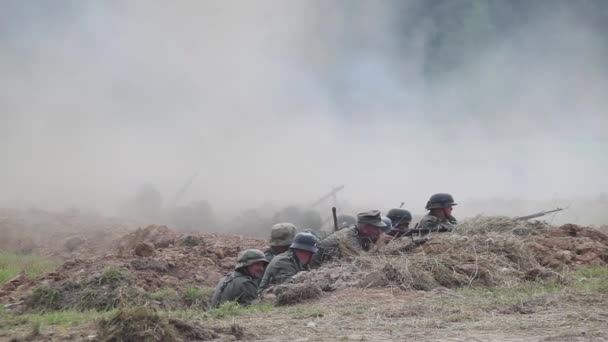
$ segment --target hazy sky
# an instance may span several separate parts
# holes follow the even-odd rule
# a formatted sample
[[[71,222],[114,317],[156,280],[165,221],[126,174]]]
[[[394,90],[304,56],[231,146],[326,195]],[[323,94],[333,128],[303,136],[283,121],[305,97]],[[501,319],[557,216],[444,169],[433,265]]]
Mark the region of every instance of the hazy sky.
[[[395,24],[409,21],[407,10],[394,11],[395,2],[253,1],[132,1],[4,1],[0,6],[0,135],[0,205],[11,206],[17,204],[57,208],[79,206],[111,211],[143,183],[154,183],[168,200],[195,171],[199,172],[187,199],[209,199],[216,208],[254,206],[264,203],[303,203],[315,199],[335,185],[346,184],[341,196],[357,203],[373,203],[375,207],[389,207],[403,201],[423,205],[430,194],[440,191],[453,192],[458,198],[503,197],[541,198],[595,195],[608,190],[608,139],[605,132],[608,127],[608,70],[600,33],[592,30],[581,17],[565,12],[545,13],[492,44],[471,53],[469,62],[443,77],[431,80],[424,73],[429,33],[434,28],[422,25],[405,37]]]

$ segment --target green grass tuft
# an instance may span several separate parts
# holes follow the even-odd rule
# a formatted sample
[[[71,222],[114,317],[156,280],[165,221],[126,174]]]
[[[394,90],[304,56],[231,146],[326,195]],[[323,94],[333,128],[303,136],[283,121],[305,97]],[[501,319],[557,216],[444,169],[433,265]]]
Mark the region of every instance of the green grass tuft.
[[[18,275],[19,273],[24,272],[29,277],[37,277],[52,271],[56,269],[61,264],[57,261],[30,255],[21,255],[10,253],[0,253],[0,285],[1,285]]]
[[[164,288],[149,294],[151,298],[155,300],[160,301],[168,299],[173,299],[177,298],[177,293],[174,289],[170,288]]]
[[[99,285],[107,285],[105,284],[113,285],[118,285],[121,281],[129,279],[130,274],[126,271],[123,271],[115,267],[107,267],[99,279]]]
[[[196,287],[190,287],[185,290],[182,295],[182,299],[186,306],[193,308],[207,308],[207,304],[214,292],[214,288],[206,287],[202,288]]]
[[[47,285],[43,285],[37,287],[33,289],[32,295],[27,299],[27,306],[34,308],[39,311],[48,311],[59,310],[60,308],[61,293],[57,290]]]

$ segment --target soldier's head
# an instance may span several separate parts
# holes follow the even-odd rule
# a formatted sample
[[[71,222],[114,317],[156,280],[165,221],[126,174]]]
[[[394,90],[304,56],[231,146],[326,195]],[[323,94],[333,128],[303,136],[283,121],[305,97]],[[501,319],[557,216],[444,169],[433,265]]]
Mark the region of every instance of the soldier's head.
[[[428,210],[434,215],[438,217],[445,218],[450,217],[454,206],[458,204],[454,200],[451,194],[445,193],[436,193],[431,196],[427,203],[425,207]]]
[[[237,257],[237,263],[234,270],[242,271],[248,274],[253,278],[258,279],[262,278],[263,275],[268,262],[264,254],[261,250],[255,249],[249,249],[247,250],[241,251]]]
[[[393,225],[392,221],[389,217],[385,216],[382,216],[381,219],[386,225],[387,226],[383,228],[383,232],[386,233],[393,229]]]
[[[317,237],[310,233],[303,232],[297,234],[294,239],[292,244],[290,245],[290,249],[294,252],[297,257],[300,264],[304,265],[309,264],[313,256],[318,250],[316,245],[318,241]]]
[[[347,228],[356,224],[356,219],[355,217],[350,215],[343,214],[337,216],[338,230],[342,229]]]
[[[359,235],[363,240],[367,240],[373,242],[373,243],[377,242],[379,238],[387,227],[387,225],[381,218],[381,214],[379,210],[371,210],[371,211],[359,213],[357,216],[357,228]]]
[[[410,223],[412,220],[412,215],[408,210],[400,208],[394,208],[389,210],[387,217],[392,221],[394,229],[403,229],[408,228]]]
[[[278,223],[273,225],[271,229],[271,235],[269,243],[273,250],[280,253],[287,251],[293,240],[296,234],[296,227],[291,223]]]

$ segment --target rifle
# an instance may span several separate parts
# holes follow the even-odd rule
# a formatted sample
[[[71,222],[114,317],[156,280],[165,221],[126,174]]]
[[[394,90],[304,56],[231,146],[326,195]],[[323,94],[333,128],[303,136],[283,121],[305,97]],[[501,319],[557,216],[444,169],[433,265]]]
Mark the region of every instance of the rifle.
[[[332,212],[334,227],[334,232],[337,232],[339,228],[338,227],[337,215],[336,211],[336,207],[332,207]]]
[[[521,221],[536,218],[544,216],[551,213],[558,212],[564,210],[564,208],[558,208],[552,210],[544,211],[539,212],[524,216],[516,217],[513,219],[516,221]]]

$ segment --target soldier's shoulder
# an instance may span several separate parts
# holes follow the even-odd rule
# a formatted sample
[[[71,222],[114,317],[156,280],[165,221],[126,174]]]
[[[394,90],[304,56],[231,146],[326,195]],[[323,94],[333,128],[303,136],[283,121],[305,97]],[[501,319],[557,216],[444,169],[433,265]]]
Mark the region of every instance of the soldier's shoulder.
[[[270,261],[271,260],[276,256],[272,249],[269,248],[264,251],[264,256],[265,254],[266,259]]]
[[[232,281],[235,285],[239,285],[250,282],[254,282],[254,280],[251,276],[238,272],[232,276]]]
[[[342,239],[345,237],[356,235],[356,227],[354,226],[350,226],[352,227],[345,228],[333,233],[325,238],[318,242],[317,245],[321,247],[330,246],[338,243],[340,239]]]
[[[437,217],[433,215],[428,214],[424,216],[423,216],[420,222],[421,224],[424,223],[428,222],[431,223],[440,222],[440,218]]]
[[[232,277],[234,277],[236,279],[253,279],[252,277],[247,274],[244,273],[240,271],[235,271],[232,273]]]
[[[270,267],[274,267],[286,264],[292,262],[292,258],[290,253],[289,251],[277,255],[275,256],[274,257],[268,266],[270,269]]]

